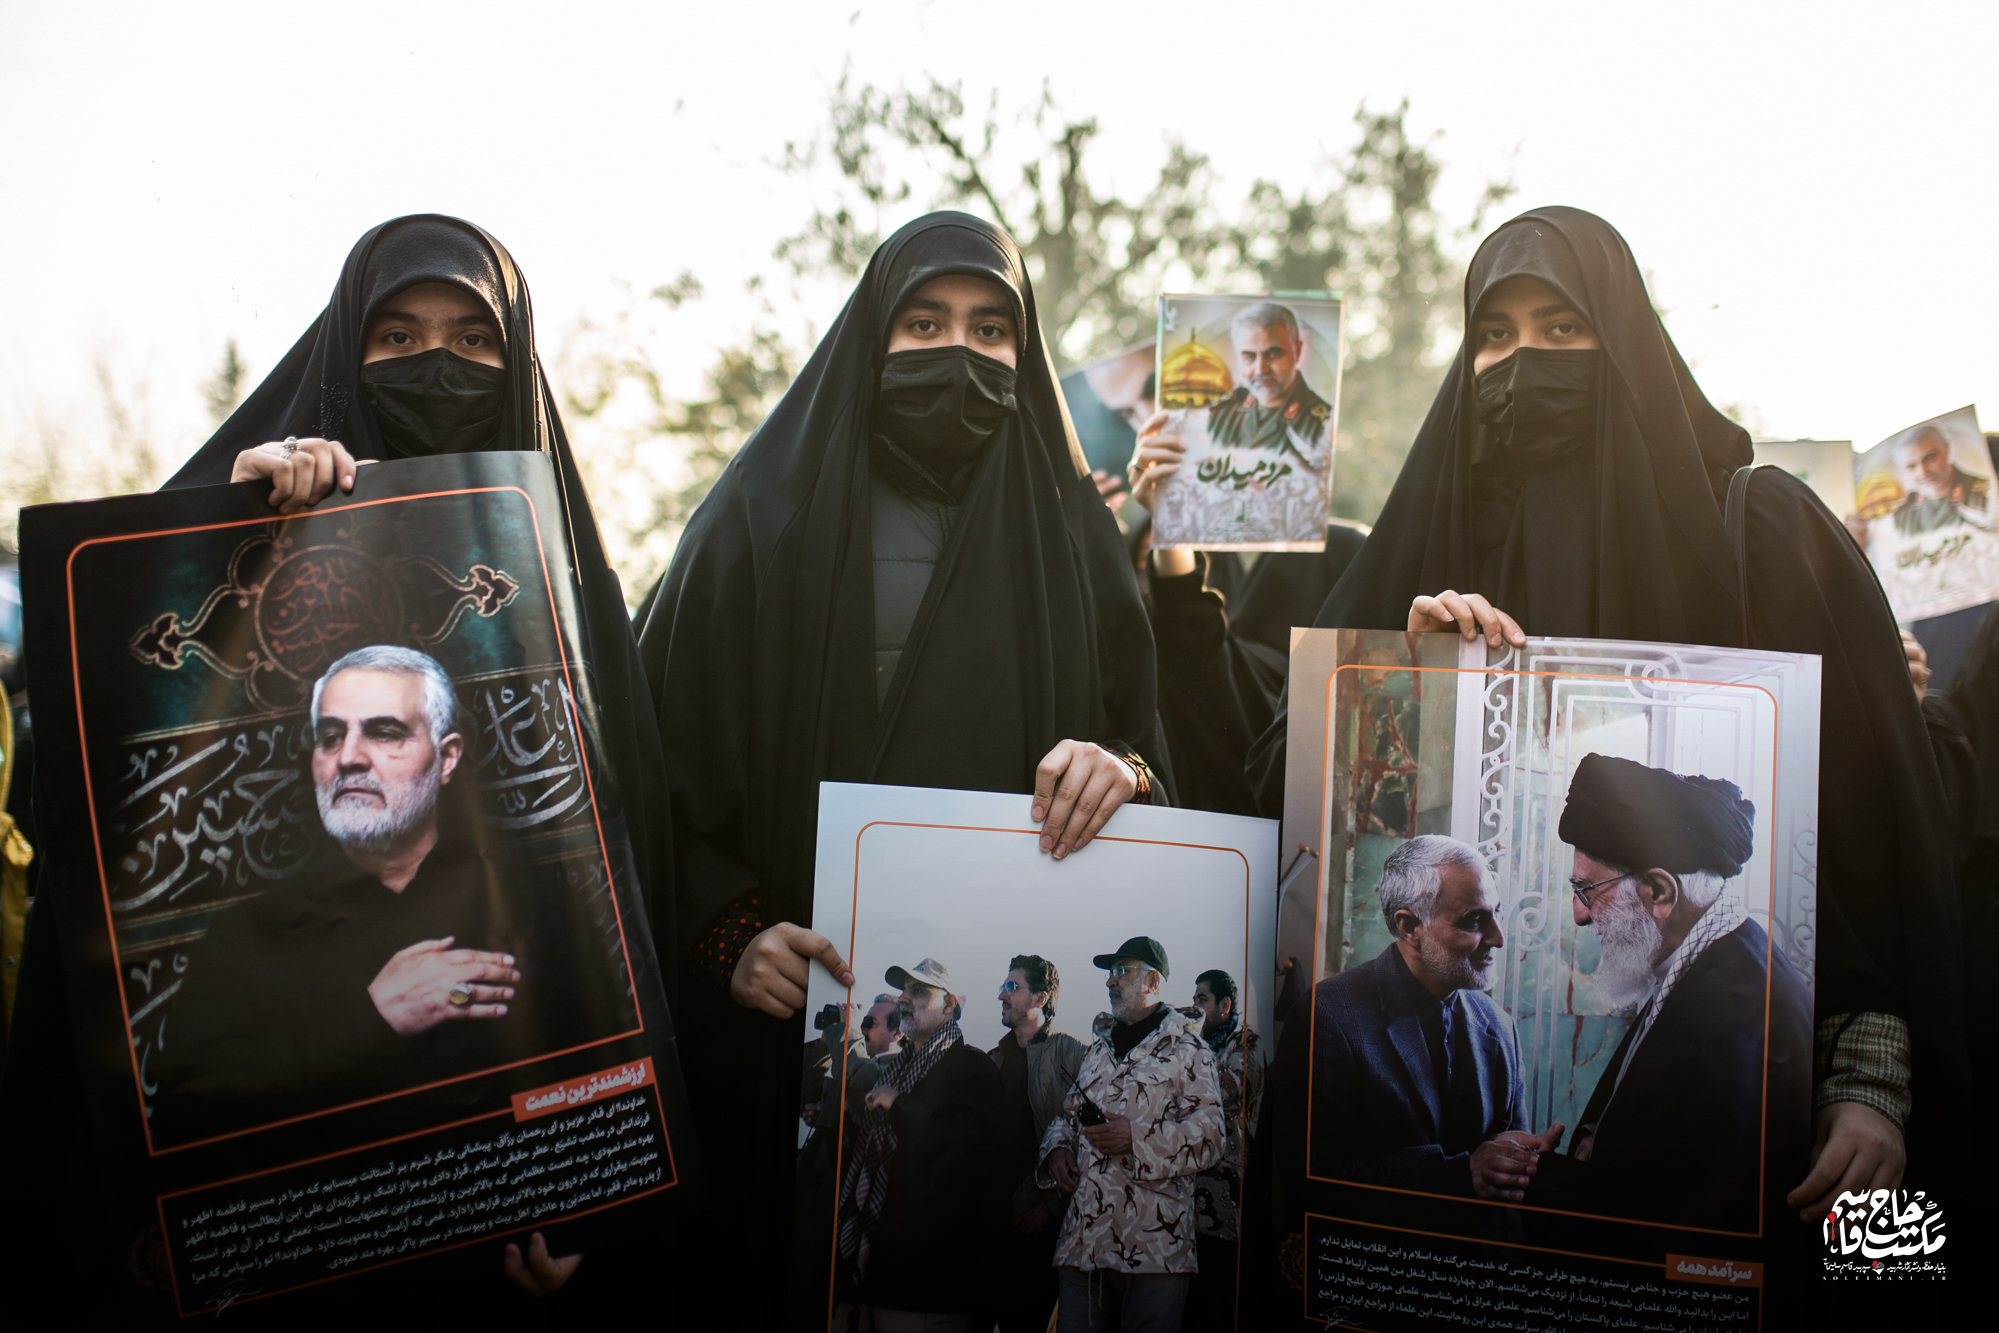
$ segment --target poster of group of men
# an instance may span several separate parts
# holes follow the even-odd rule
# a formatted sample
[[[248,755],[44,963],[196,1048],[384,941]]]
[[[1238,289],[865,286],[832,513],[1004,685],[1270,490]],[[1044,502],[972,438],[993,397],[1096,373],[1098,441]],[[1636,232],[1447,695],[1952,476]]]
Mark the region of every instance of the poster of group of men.
[[[1057,1272],[1153,1276],[1190,1287],[1185,1299],[1233,1327],[1237,1301],[1239,1212],[1249,1141],[1257,1131],[1273,997],[1275,822],[1230,815],[1129,806],[1084,855],[1058,861],[1042,853],[1026,797],[828,783],[822,788],[813,927],[843,950],[857,978],[852,993],[817,971],[807,999],[827,1049],[804,1109],[811,1132],[801,1156],[801,1185],[823,1245],[827,1318],[835,1329],[855,1306],[973,1312],[986,1324],[1027,1310],[1044,1326],[1057,1294]]]

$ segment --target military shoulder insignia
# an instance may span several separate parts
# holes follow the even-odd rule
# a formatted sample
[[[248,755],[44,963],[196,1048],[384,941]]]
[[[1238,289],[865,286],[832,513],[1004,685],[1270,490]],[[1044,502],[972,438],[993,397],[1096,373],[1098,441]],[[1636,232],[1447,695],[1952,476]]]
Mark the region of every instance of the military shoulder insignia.
[[[1322,402],[1314,406],[1310,411],[1313,418],[1319,421],[1325,421],[1330,415],[1330,406]]]

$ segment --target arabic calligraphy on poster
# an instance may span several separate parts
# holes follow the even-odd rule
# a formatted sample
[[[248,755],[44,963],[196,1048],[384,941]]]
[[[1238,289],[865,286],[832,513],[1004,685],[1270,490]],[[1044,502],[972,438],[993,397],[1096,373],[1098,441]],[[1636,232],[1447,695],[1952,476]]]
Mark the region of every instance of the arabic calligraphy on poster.
[[[587,795],[587,784],[573,726],[574,702],[566,679],[547,671],[534,676],[512,676],[461,687],[461,694],[470,692],[478,729],[477,775],[481,786],[491,799],[491,822],[506,829],[527,829],[547,825],[577,812]]]
[[[473,1125],[455,1139],[430,1136],[408,1149],[389,1147],[164,1199],[161,1209],[192,1311],[254,1294],[375,1266],[383,1262],[664,1188],[674,1177],[656,1097],[635,1093],[525,1124]]]

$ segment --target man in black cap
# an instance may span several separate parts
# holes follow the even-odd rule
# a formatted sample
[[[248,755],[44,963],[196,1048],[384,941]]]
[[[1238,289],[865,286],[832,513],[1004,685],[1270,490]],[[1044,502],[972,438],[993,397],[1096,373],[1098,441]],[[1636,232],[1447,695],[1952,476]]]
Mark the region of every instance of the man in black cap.
[[[1009,1189],[1000,1074],[988,1055],[965,1043],[959,1024],[963,1004],[945,966],[927,957],[911,968],[890,967],[884,978],[898,990],[902,1051],[877,1061],[880,1071],[867,1097],[858,1140],[846,1149],[838,1209],[839,1303],[864,1306],[868,1317],[862,1328],[960,1330],[991,1327],[992,1292],[966,1257],[991,1252],[1001,1234]]]
[[[1212,1054],[1197,1023],[1158,999],[1169,968],[1164,946],[1150,937],[1132,937],[1114,953],[1095,956],[1095,965],[1106,970],[1111,1012],[1096,1018],[1096,1036],[1060,1117],[1051,1123],[1042,1144],[1041,1180],[1073,1195],[1055,1255],[1060,1285],[1058,1332],[1179,1333],[1191,1276],[1197,1269],[1194,1177],[1220,1160],[1226,1140],[1221,1091]]]
[[[1595,984],[1615,1002],[1637,1006],[1636,1018],[1588,1100],[1565,1156],[1544,1155],[1528,1192],[1527,1203],[1718,1230],[1756,1232],[1764,1190],[1774,1208],[1807,1167],[1804,1129],[1810,1119],[1812,998],[1807,984],[1746,911],[1740,889],[1730,884],[1752,857],[1754,807],[1729,780],[1679,774],[1592,753],[1576,767],[1559,833],[1574,849],[1574,920],[1597,931],[1603,949]]]

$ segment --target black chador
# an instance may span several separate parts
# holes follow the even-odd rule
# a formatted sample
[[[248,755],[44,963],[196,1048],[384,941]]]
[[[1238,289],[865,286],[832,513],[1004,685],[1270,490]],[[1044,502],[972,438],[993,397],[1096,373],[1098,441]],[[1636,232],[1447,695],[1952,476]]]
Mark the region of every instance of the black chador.
[[[471,223],[432,214],[390,220],[365,234],[347,257],[329,303],[262,383],[168,483],[166,489],[227,483],[238,453],[291,436],[339,439],[356,459],[385,460],[422,452],[535,449],[553,456],[574,556],[581,647],[605,723],[596,742],[595,792],[606,809],[623,814],[628,839],[610,849],[642,885],[660,963],[669,968],[677,953],[672,942],[670,827],[657,736],[618,576],[608,564],[590,504],[536,352],[529,292],[512,258],[498,241]],[[37,1148],[18,1157],[7,1183],[0,1240],[10,1275],[26,1273],[70,1291],[95,1291],[100,1284],[83,1268],[98,1257],[93,1189],[78,1186],[75,1171],[92,1158],[86,1126],[71,1097],[51,1099],[48,1088],[74,1089],[81,1081],[55,934],[55,914],[45,909],[33,915],[19,978],[10,1050],[0,1089],[0,1137]],[[439,393],[479,385],[482,414],[466,414],[464,394],[438,411],[406,377],[382,389],[362,378],[362,357],[368,322],[389,297],[425,282],[448,282],[470,293],[491,310],[504,342],[505,372],[480,375],[428,353]],[[40,879],[40,897],[99,892],[93,875],[51,860]],[[423,442],[408,428],[416,417],[455,421],[452,431]]]
[[[1036,764],[1062,739],[1124,745],[1163,770],[1157,744],[1153,641],[1116,525],[1097,494],[1066,415],[1018,248],[987,221],[945,212],[913,221],[880,247],[851,299],[790,390],[728,467],[689,525],[668,574],[643,614],[641,644],[655,693],[673,791],[681,936],[703,961],[683,979],[682,1005],[699,1009],[682,1047],[709,1163],[728,1186],[715,1230],[747,1273],[768,1274],[774,1245],[788,1233],[803,1019],[780,1021],[733,1004],[727,978],[752,930],[782,921],[809,924],[819,782],[837,780],[1030,793]],[[894,315],[922,284],[949,274],[984,278],[1008,295],[1020,333],[1017,370],[999,375],[992,359],[973,355],[943,405],[965,419],[961,454],[920,458],[897,446],[882,406],[897,385],[886,349]],[[770,1292],[767,1278],[746,1279],[732,1293]],[[887,566],[930,566],[913,579]]]
[[[262,443],[307,435],[339,440],[357,460],[383,460],[441,451],[539,451],[553,457],[579,585],[582,644],[606,724],[595,748],[605,770],[596,798],[621,810],[671,999],[673,962],[670,830],[658,740],[628,611],[536,349],[531,298],[523,276],[501,242],[470,222],[439,215],[412,215],[387,222],[366,233],[349,253],[327,307],[259,386],[164,488],[226,483],[237,455]],[[484,406],[445,436],[422,439],[410,418],[427,416],[407,385],[371,384],[361,372],[368,323],[392,296],[429,281],[449,283],[473,295],[493,313],[504,343],[505,366],[490,419]],[[447,372],[430,392],[449,394],[456,388]],[[436,352],[406,359],[413,366]],[[455,357],[444,365],[463,371]]]
[[[1203,553],[1194,573],[1170,577],[1151,572],[1144,582],[1159,658],[1159,704],[1162,729],[1173,758],[1176,804],[1189,808],[1252,815],[1258,813],[1256,796],[1245,775],[1245,756],[1270,725],[1286,685],[1291,627],[1309,625],[1365,539],[1366,528],[1337,520],[1327,525],[1324,552],[1264,552],[1246,570],[1235,552]]]
[[[1746,508],[1747,634],[1722,512],[1731,476],[1753,459],[1749,435],[1707,402],[1650,303],[1637,264],[1621,235],[1597,216],[1553,206],[1520,215],[1486,239],[1467,272],[1463,310],[1468,330],[1485,296],[1511,277],[1536,277],[1573,305],[1597,332],[1601,351],[1524,349],[1475,377],[1471,344],[1461,346],[1376,526],[1314,623],[1323,627],[1404,630],[1413,598],[1446,590],[1482,594],[1530,633],[1751,647],[1821,656],[1815,1003],[1818,1016],[1877,1011],[1906,1018],[1913,1040],[1912,1173],[1927,1134],[1938,1170],[1950,1170],[1966,1069],[1952,865],[1954,829],[1891,613],[1866,558],[1806,485],[1775,467],[1756,472]],[[1266,814],[1281,808],[1286,718],[1282,712],[1251,755],[1251,776]]]

